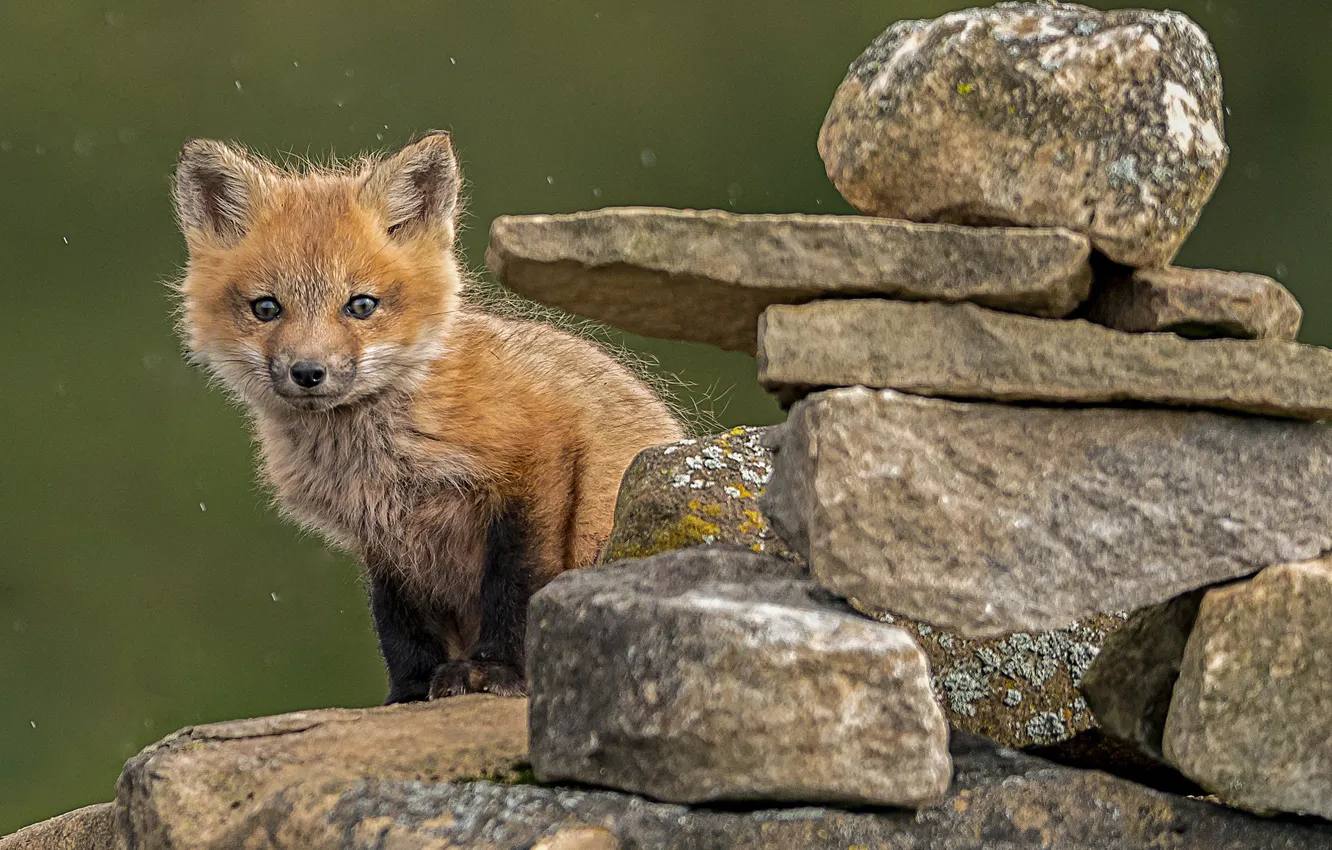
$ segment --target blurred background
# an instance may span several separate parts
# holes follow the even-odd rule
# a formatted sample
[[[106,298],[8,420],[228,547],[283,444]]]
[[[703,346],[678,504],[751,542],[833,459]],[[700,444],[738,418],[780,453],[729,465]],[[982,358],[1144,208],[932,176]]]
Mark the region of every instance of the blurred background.
[[[652,3],[575,0],[404,0],[379,4],[341,0],[110,0],[6,0],[0,15],[0,574],[0,833],[80,805],[110,799],[123,760],[182,725],[314,707],[376,705],[386,688],[355,564],[275,517],[256,481],[243,417],[180,359],[166,285],[185,258],[168,203],[168,176],[181,143],[196,136],[239,139],[267,154],[328,154],[398,146],[419,130],[451,128],[471,184],[470,223],[461,243],[473,267],[481,267],[489,223],[498,214],[571,211],[627,203],[756,212],[851,212],[825,178],[813,142],[847,64],[894,19],[935,16],[963,4],[914,0],[684,0]],[[1232,165],[1178,262],[1266,273],[1284,281],[1305,304],[1304,342],[1332,343],[1332,290],[1326,285],[1332,192],[1327,139],[1332,127],[1332,9],[1319,0],[1171,0],[1210,31],[1225,72]],[[712,406],[721,424],[772,423],[781,413],[755,385],[753,360],[700,347],[619,337],[686,382],[681,401]]]

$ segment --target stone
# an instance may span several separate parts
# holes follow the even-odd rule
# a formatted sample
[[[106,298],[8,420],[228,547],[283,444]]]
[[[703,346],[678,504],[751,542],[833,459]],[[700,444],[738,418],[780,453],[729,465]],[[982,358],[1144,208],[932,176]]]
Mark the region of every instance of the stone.
[[[767,428],[739,426],[721,434],[644,449],[631,463],[624,476],[617,499],[613,528],[602,555],[602,563],[643,557],[690,546],[715,544],[737,546],[798,561],[799,557],[771,530],[757,503],[771,473],[771,452],[760,442]]]
[[[1304,312],[1295,297],[1277,281],[1263,275],[1173,267],[1106,274],[1086,308],[1086,319],[1126,333],[1171,332],[1191,338],[1219,338],[1296,340]]]
[[[948,726],[933,694],[925,655],[905,631],[863,618],[828,597],[789,562],[743,549],[686,548],[613,567],[564,573],[532,598],[527,639],[532,768],[542,782],[572,781],[642,794],[668,802],[771,801],[917,807],[939,802],[949,785]]]
[[[853,847],[890,847],[894,850],[996,850],[1034,846],[1088,850],[1252,850],[1314,850],[1332,843],[1332,824],[1266,820],[1201,801],[1165,794],[1097,772],[1072,769],[956,733],[950,744],[956,776],[940,806],[921,811],[890,809],[851,811],[823,808],[690,808],[603,790],[536,786],[520,771],[525,755],[520,744],[525,701],[481,696],[450,699],[426,708],[373,710],[366,746],[353,750],[321,726],[302,728],[315,714],[354,734],[358,724],[341,713],[307,712],[304,720],[249,721],[208,727],[224,734],[210,738],[188,731],[150,749],[151,760],[132,759],[126,770],[138,791],[129,798],[131,821],[153,827],[139,830],[135,850],[435,850],[446,847],[523,850],[583,835],[609,846],[701,850],[842,850]],[[336,742],[323,762],[312,757],[319,742]],[[382,778],[369,769],[377,757],[390,763]],[[453,767],[439,770],[427,761],[442,754]],[[393,723],[404,724],[402,738],[384,738]],[[422,726],[419,712],[433,713],[438,725]],[[426,769],[416,773],[409,768],[413,759]],[[388,742],[390,755],[377,751]]]
[[[1125,626],[1105,642],[1082,682],[1082,690],[1101,730],[1121,740],[1130,742],[1155,759],[1163,760],[1162,741],[1167,714],[1185,650],[1205,589],[1189,592],[1169,601],[1137,611]]]
[[[400,782],[410,786],[482,778],[500,781],[522,780],[527,747],[525,700],[471,694],[432,703],[357,710],[329,709],[186,728],[141,752],[127,763],[117,786],[117,805],[121,812],[121,831],[132,850],[287,847],[315,848],[440,846],[421,843],[393,844],[394,816],[367,817],[350,826],[337,820],[340,802],[367,783]]]
[[[1089,234],[1095,248],[1116,262],[1135,267],[1163,266],[1175,256],[1211,196],[1228,161],[1222,115],[1222,82],[1216,56],[1204,31],[1182,13],[1138,10],[1099,11],[1072,3],[1002,3],[994,7],[956,11],[931,21],[901,20],[882,33],[853,64],[836,93],[819,136],[818,149],[833,184],[854,207],[867,214],[908,220],[1065,227]]]
[[[1186,649],[1164,729],[1165,757],[1186,775],[1229,804],[1259,812],[1280,811],[1312,814],[1332,819],[1332,645],[1332,558],[1269,567],[1250,581],[1207,592]]]
[[[778,534],[807,559],[815,579],[836,594],[972,638],[1062,628],[1093,613],[1133,612],[1197,588],[1252,574],[1271,564],[1306,559],[1332,549],[1332,428],[1319,424],[1201,412],[1100,408],[1067,409],[952,402],[860,388],[821,392],[794,406],[785,424],[773,429],[774,473],[760,504]]]
[[[620,850],[621,844],[613,833],[605,828],[575,825],[560,828],[554,835],[541,840],[532,846],[531,850]]]
[[[821,297],[875,294],[912,300],[973,301],[998,309],[1056,317],[1067,315],[1087,297],[1092,282],[1087,238],[1062,230],[975,228],[919,224],[851,216],[739,215],[717,210],[702,211],[649,208],[613,208],[573,214],[501,217],[493,221],[486,263],[504,285],[527,298],[646,336],[705,343],[753,355],[758,317],[772,303],[798,303]]]
[[[1332,418],[1332,349],[1277,341],[1190,340],[1171,334],[1129,334],[1083,321],[1056,321],[1000,313],[971,305],[911,303],[867,299],[818,302],[799,306],[774,306],[765,311],[760,326],[759,379],[788,402],[813,388],[863,385],[940,397],[1065,404],[1141,403],[1226,410],[1302,419]]]
[[[109,802],[85,807],[30,826],[8,836],[0,837],[0,850],[124,850],[116,825],[115,806]]]
[[[1022,632],[997,638],[972,639],[851,600],[850,606],[875,619],[907,630],[928,655],[934,689],[952,729],[980,735],[1009,748],[1049,746],[1070,740],[1097,725],[1080,686],[1083,679],[1108,637],[1125,624],[1123,614],[1093,615],[1062,629],[1033,633]]]

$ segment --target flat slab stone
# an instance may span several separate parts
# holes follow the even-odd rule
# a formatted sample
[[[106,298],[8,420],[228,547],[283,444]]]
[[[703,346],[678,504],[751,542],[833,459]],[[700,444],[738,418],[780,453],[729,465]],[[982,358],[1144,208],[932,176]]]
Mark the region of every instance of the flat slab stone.
[[[649,208],[613,208],[572,214],[500,217],[493,222],[487,264],[505,286],[530,299],[646,336],[705,343],[753,354],[758,317],[769,304],[805,302],[819,297],[875,294],[909,300],[972,301],[998,309],[1044,316],[1066,316],[1086,298],[1090,288],[1089,244],[1083,236],[1055,229],[969,228],[849,216],[739,215],[717,210],[702,211]]]
[[[1332,349],[1274,341],[1190,340],[1171,334],[1132,334],[1111,330],[1086,321],[1054,321],[1001,313],[967,304],[952,305],[867,299],[820,302],[798,306],[774,306],[765,312],[760,325],[759,379],[788,401],[814,388],[863,385],[941,397],[1022,402],[1094,404],[1129,402],[1229,410],[1300,419],[1332,418]]]
[[[527,637],[532,767],[539,780],[590,783],[673,802],[774,801],[920,807],[940,801],[951,777],[947,724],[933,694],[926,657],[906,632],[859,617],[827,596],[790,562],[741,549],[691,548],[601,569],[568,572],[532,597]]]
[[[7,836],[0,837],[0,850],[126,850],[117,830],[115,806],[109,802],[84,807],[27,827]]]
[[[1332,649],[1332,559],[1272,566],[1250,581],[1210,591],[1203,600],[1187,646],[1165,726],[1164,751],[1167,759],[1186,775],[1232,805],[1260,812],[1278,811],[1314,814],[1332,819]]]
[[[1009,3],[952,12],[934,20],[902,20],[890,26],[853,64],[835,96],[819,136],[818,147],[831,181],[851,204],[864,213],[914,220],[1069,227],[1090,234],[1096,249],[1121,264],[1138,267],[1163,266],[1174,257],[1215,189],[1229,157],[1223,130],[1222,81],[1216,56],[1203,29],[1177,12],[1131,9],[1102,12],[1076,3]]]
[[[1172,267],[1106,275],[1086,308],[1086,318],[1101,325],[1127,332],[1172,332],[1191,338],[1219,338],[1296,340],[1304,312],[1295,297],[1277,281],[1262,275],[1201,269]]]
[[[128,764],[122,785],[131,785],[129,823],[137,824],[135,850],[437,850],[442,847],[526,850],[582,835],[608,846],[678,850],[842,850],[852,847],[890,847],[894,850],[994,850],[1035,846],[1089,850],[1324,850],[1332,840],[1332,825],[1268,820],[1200,801],[1167,795],[1102,773],[1069,768],[957,734],[950,745],[956,775],[941,805],[924,811],[889,809],[856,812],[816,807],[731,811],[650,802],[639,796],[608,791],[538,786],[513,766],[523,762],[526,701],[465,696],[418,709],[375,709],[362,748],[333,747],[322,761],[314,756],[340,729],[355,741],[358,721],[340,720],[301,729],[310,718],[207,727],[170,738]],[[386,730],[401,723],[401,738],[385,739]],[[436,717],[437,727],[418,725],[425,716]]]
[[[837,594],[967,636],[984,637],[1061,628],[1093,613],[1132,612],[1193,589],[1252,574],[1270,564],[1307,559],[1332,548],[1332,431],[1322,424],[1198,412],[1133,409],[1057,409],[959,403],[855,388],[818,393],[793,407],[786,423],[774,429],[774,472],[760,504],[778,534],[807,559],[816,580]]]

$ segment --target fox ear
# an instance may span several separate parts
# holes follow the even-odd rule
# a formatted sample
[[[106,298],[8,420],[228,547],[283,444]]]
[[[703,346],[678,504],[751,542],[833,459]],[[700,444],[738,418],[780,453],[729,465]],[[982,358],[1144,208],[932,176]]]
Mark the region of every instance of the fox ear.
[[[188,142],[182,150],[173,183],[173,197],[181,228],[191,242],[200,238],[232,244],[244,235],[249,225],[253,205],[260,183],[260,170],[244,152],[222,142],[197,139]]]
[[[459,204],[460,172],[449,133],[436,130],[410,143],[396,154],[371,166],[361,194],[363,203],[379,211],[391,235],[411,233],[421,228],[443,233],[447,241],[452,241]]]

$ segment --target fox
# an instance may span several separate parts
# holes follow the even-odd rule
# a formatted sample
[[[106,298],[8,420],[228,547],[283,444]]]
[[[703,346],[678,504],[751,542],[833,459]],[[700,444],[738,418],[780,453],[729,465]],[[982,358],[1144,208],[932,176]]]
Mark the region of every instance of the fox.
[[[184,348],[243,407],[256,440],[259,471],[282,514],[359,558],[388,683],[386,705],[484,692],[506,696],[525,695],[524,642],[529,597],[561,572],[593,565],[610,533],[617,490],[627,466],[642,449],[681,439],[684,431],[668,405],[633,371],[596,343],[550,325],[482,309],[464,296],[469,279],[457,247],[462,175],[449,132],[432,131],[391,154],[365,155],[344,163],[279,165],[234,143],[199,139],[184,144],[175,169],[171,196],[189,256],[176,286]]]

